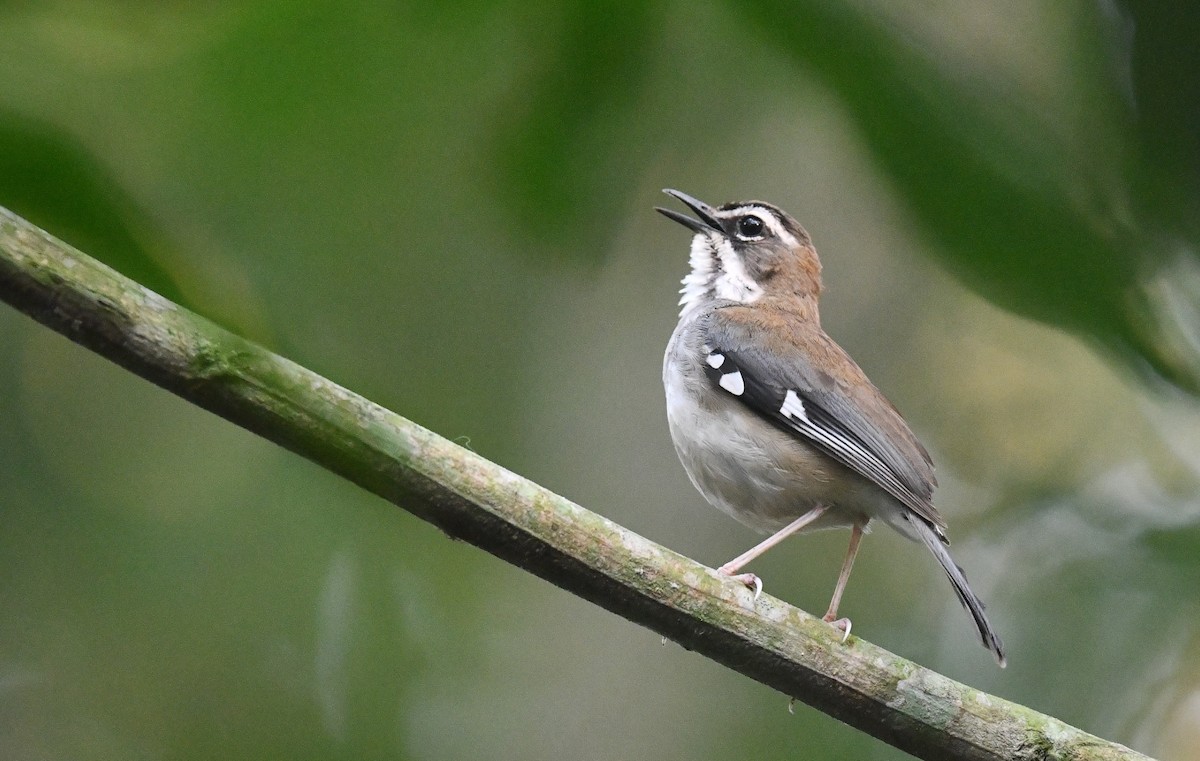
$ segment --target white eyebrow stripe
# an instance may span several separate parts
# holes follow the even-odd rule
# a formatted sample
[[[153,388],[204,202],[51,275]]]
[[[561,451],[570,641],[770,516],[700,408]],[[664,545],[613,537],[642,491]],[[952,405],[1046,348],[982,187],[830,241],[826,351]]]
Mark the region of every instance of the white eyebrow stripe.
[[[721,211],[718,216],[722,218],[730,218],[752,214],[762,219],[773,234],[790,246],[799,246],[797,239],[788,231],[784,227],[776,215],[768,209],[754,205],[748,205]]]

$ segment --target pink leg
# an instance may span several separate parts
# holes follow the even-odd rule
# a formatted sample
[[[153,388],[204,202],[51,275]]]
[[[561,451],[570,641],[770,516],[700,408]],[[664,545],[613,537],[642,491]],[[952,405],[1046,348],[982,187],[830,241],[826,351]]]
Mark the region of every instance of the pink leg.
[[[756,591],[755,598],[761,591],[762,585],[760,579],[753,574],[737,574],[738,571],[753,560],[785,539],[811,524],[827,511],[827,506],[818,505],[759,544],[753,547],[741,555],[718,568],[718,572],[742,582]]]
[[[854,563],[863,531],[861,525],[855,524],[852,528],[850,543],[838,578],[828,611],[823,618],[824,621],[832,623],[844,632],[843,643],[849,635],[851,624],[850,620],[845,618],[836,620],[837,616],[837,611]]]

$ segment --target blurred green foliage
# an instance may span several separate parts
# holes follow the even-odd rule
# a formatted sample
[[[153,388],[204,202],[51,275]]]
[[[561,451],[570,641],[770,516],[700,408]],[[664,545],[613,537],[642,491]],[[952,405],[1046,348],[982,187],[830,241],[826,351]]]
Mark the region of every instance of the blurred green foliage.
[[[28,121],[13,113],[0,115],[0,197],[6,207],[63,238],[100,259],[118,262],[124,272],[141,283],[174,300],[183,299],[168,273],[156,260],[144,229],[148,224],[145,214],[134,208],[127,194],[99,164],[94,156],[50,123]]]
[[[827,269],[826,322],[905,410],[942,464],[944,506],[966,565],[1011,645],[1011,668],[995,674],[937,575],[914,548],[872,536],[846,600],[858,633],[972,683],[1164,757],[1183,759],[1200,741],[1200,619],[1198,607],[1196,390],[1200,390],[1200,49],[1200,11],[1182,3],[1029,0],[1000,5],[941,2],[551,3],[349,4],[312,0],[150,4],[58,0],[0,6],[0,203],[173,299],[658,540],[713,563],[739,552],[753,539],[698,503],[669,449],[657,377],[687,243],[648,211],[668,185],[717,203],[753,195],[793,210],[815,235]],[[133,379],[6,310],[0,310],[0,743],[14,758],[600,757],[900,757],[809,710],[787,715],[785,701],[445,538],[308,465]],[[811,608],[823,605],[845,537],[803,539],[763,563],[773,593]],[[1000,308],[1069,332],[1119,368],[1115,373],[1072,340],[1008,316],[957,290],[927,258]]]

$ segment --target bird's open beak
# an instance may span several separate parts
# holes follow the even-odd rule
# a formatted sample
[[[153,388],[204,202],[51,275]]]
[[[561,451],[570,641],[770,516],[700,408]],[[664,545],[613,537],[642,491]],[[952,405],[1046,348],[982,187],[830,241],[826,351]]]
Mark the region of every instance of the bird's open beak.
[[[677,190],[664,188],[663,192],[681,201],[691,209],[699,219],[694,219],[678,212],[660,207],[655,207],[656,211],[698,233],[704,233],[710,231],[723,232],[722,227],[714,215],[715,210],[707,204]]]

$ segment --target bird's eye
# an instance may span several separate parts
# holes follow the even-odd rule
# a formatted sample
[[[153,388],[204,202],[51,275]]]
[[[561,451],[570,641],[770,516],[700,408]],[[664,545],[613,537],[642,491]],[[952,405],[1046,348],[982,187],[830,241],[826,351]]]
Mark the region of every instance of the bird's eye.
[[[763,233],[764,225],[763,221],[759,217],[752,215],[742,217],[738,220],[737,227],[739,235],[746,238],[752,238],[761,237]]]

